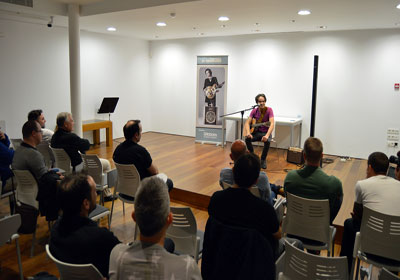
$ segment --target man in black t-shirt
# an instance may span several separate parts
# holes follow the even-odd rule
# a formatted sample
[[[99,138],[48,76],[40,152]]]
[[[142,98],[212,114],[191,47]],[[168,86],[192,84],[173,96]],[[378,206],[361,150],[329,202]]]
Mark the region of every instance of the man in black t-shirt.
[[[134,164],[138,172],[141,180],[147,177],[153,176],[159,174],[157,167],[153,163],[152,159],[147,149],[142,146],[138,144],[141,139],[142,131],[142,125],[140,124],[140,120],[129,120],[125,125],[123,129],[124,135],[126,140],[117,147],[114,152],[113,157],[114,162],[121,164]],[[173,183],[171,179],[167,178],[166,182],[169,192],[173,187]],[[162,173],[160,177],[163,178]]]

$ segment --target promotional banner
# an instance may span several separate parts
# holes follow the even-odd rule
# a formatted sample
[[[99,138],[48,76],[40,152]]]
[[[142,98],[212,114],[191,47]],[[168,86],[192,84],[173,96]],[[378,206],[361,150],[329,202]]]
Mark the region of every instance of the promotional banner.
[[[222,120],[221,115],[225,114],[227,89],[227,78],[228,56],[197,56],[197,81],[196,128],[196,142],[207,143],[220,144],[222,140]]]

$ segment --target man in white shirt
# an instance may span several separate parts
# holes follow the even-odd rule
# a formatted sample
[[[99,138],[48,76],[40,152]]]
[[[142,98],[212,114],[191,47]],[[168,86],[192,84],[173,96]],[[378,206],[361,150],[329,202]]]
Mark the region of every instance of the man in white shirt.
[[[389,166],[389,161],[387,156],[380,152],[373,152],[368,158],[367,179],[363,180],[357,182],[355,188],[355,200],[352,214],[352,218],[347,219],[344,224],[344,229],[340,256],[347,256],[349,265],[349,270],[350,272],[352,261],[352,256],[354,245],[356,232],[360,231],[361,222],[363,207],[368,207],[376,211],[386,214],[400,216],[400,181],[394,179],[385,175]]]
[[[42,110],[40,109],[36,109],[38,110],[33,110],[29,112],[28,116],[28,120],[32,120],[37,121],[40,125],[42,129],[43,134],[42,141],[48,142],[49,143],[54,133],[54,131],[45,128],[46,119],[45,118]]]
[[[135,197],[134,211],[132,215],[140,230],[140,239],[129,245],[123,244],[118,245],[111,251],[109,272],[110,280],[121,279],[201,279],[201,275],[198,266],[192,257],[185,255],[178,256],[167,252],[163,247],[167,229],[172,222],[172,214],[170,211],[170,203],[168,191],[166,185],[163,180],[155,176],[143,179]]]

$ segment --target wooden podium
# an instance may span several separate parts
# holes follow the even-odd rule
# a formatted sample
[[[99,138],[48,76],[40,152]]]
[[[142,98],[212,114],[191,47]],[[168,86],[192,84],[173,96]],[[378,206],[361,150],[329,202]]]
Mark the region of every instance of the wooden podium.
[[[93,120],[87,120],[82,122],[82,128],[83,132],[89,131],[93,131],[93,140],[96,145],[100,144],[100,129],[105,128],[106,130],[106,146],[111,146],[112,144],[113,139],[112,132],[112,122],[108,120],[105,120],[95,119]]]

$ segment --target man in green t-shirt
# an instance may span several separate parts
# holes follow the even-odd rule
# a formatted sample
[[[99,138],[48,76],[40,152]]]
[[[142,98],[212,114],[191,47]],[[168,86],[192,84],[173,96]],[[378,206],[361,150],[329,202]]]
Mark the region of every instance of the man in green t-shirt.
[[[318,138],[310,137],[305,141],[304,146],[303,154],[305,161],[305,165],[302,169],[290,171],[287,175],[284,182],[284,191],[298,196],[310,199],[329,199],[330,209],[330,223],[332,223],[340,209],[343,197],[342,183],[337,177],[328,175],[320,168],[320,164],[323,154],[323,146],[321,141]]]

